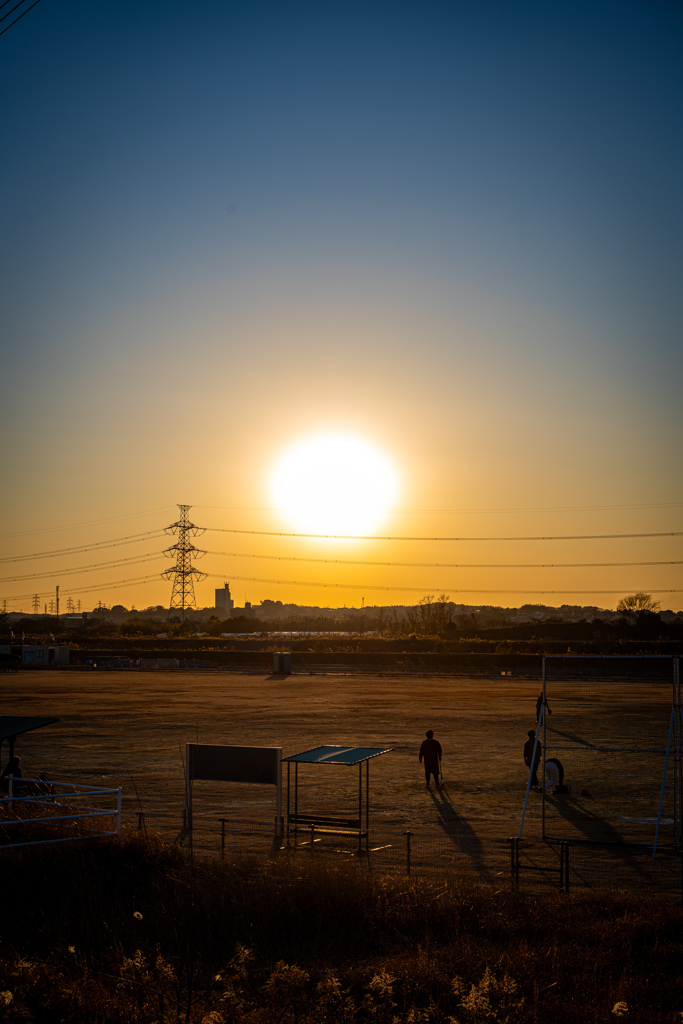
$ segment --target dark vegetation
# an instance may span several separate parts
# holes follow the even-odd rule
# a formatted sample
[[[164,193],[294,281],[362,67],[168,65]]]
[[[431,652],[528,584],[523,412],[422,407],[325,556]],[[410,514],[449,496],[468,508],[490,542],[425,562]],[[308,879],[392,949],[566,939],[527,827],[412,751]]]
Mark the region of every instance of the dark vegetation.
[[[679,977],[683,940],[681,907],[624,894],[523,896],[509,890],[421,884],[410,880],[377,878],[349,863],[313,864],[302,854],[265,861],[191,863],[186,854],[136,835],[119,843],[46,847],[3,853],[2,943],[0,949],[0,1016],[10,1022],[93,1024],[191,1021],[200,1024],[322,1024],[328,1022],[407,1024],[550,1021],[569,1024],[613,1020],[622,1013],[637,1022],[679,1021],[683,1003]]]

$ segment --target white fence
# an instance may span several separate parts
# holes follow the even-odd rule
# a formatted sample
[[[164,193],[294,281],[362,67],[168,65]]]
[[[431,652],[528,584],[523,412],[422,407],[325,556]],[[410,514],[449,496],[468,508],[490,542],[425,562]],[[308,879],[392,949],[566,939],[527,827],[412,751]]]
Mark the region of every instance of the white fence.
[[[5,780],[8,785],[7,795],[0,798],[0,849],[121,835],[122,788],[106,788],[41,779],[9,778]],[[93,823],[100,824],[100,819],[111,819],[110,827],[93,827]],[[113,806],[96,806],[102,803],[109,803]],[[41,838],[27,838],[42,833]]]

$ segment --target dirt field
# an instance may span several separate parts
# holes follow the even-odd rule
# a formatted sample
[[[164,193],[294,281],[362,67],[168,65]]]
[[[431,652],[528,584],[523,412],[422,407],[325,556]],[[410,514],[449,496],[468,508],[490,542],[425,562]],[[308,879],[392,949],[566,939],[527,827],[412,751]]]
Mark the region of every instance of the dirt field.
[[[184,672],[86,672],[65,670],[24,672],[0,677],[2,715],[57,715],[61,722],[22,736],[16,746],[26,778],[46,772],[51,779],[124,786],[124,810],[180,814],[184,803],[184,745],[192,742],[282,747],[285,756],[327,743],[394,748],[370,763],[371,827],[430,828],[476,842],[517,834],[528,780],[521,753],[528,729],[535,725],[535,703],[541,683],[527,680],[376,675],[295,674],[285,678],[256,674]],[[195,783],[195,813],[271,823],[275,813],[275,794],[271,786]],[[357,807],[358,769],[329,766],[300,767],[300,809],[316,813],[353,813]],[[570,754],[563,757],[572,791],[557,816],[583,832],[609,810],[599,791],[613,788],[601,764],[587,769]],[[665,687],[656,693],[657,714],[652,717],[640,691],[627,696],[629,716],[644,724],[643,745],[665,747],[670,705]],[[572,706],[572,719],[563,718],[561,694],[549,724],[548,742],[566,743],[590,733],[601,699],[594,693],[583,709]],[[426,790],[417,754],[426,729],[431,727],[444,747],[445,791]],[[655,760],[654,781],[638,804],[638,814],[656,815],[663,757]],[[524,834],[529,838],[540,835],[540,795],[531,793]],[[609,835],[618,834],[619,808],[610,810]],[[584,785],[592,791],[589,799],[579,796]]]

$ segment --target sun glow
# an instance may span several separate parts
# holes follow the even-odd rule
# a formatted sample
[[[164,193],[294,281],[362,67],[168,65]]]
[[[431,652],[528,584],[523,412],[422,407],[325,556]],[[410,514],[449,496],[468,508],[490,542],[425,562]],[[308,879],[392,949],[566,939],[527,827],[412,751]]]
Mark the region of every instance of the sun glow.
[[[322,534],[349,535],[364,535],[372,533],[382,523],[396,498],[397,488],[396,473],[387,458],[370,444],[350,435],[334,434],[313,437],[299,443],[285,454],[277,465],[272,478],[272,491],[274,504],[297,531]]]

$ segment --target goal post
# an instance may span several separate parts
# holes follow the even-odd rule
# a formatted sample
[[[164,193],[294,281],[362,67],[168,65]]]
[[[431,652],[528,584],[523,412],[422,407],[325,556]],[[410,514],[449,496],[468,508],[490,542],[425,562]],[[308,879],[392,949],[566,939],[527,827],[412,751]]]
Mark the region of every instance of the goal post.
[[[657,844],[680,851],[682,846],[683,754],[683,717],[680,687],[680,658],[668,655],[565,655],[545,655],[542,665],[542,713],[539,723],[541,744],[542,832],[544,839],[606,844],[652,846],[655,853]],[[565,785],[557,786],[549,783],[550,763],[559,767]]]

